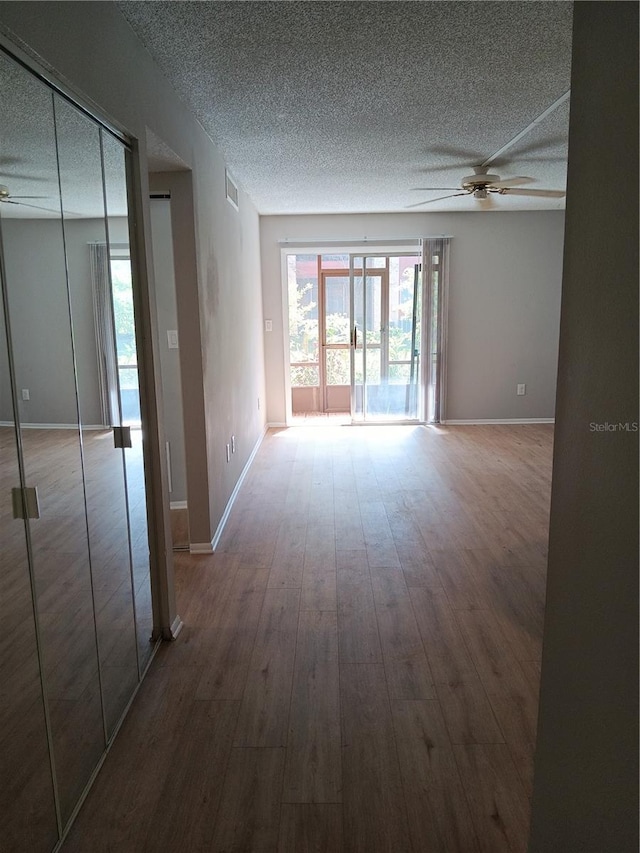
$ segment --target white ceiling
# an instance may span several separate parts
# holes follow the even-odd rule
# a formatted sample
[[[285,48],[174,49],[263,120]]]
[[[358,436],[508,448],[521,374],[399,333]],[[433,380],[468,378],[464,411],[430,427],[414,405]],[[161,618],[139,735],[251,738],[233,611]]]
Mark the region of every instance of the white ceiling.
[[[569,89],[572,12],[571,2],[119,2],[118,7],[170,81],[222,151],[234,177],[263,214],[290,213],[402,211],[415,202],[448,194],[438,191],[417,191],[415,187],[456,187],[473,166],[488,159],[535,120]],[[505,178],[522,175],[533,179],[530,188],[564,189],[566,180],[568,105],[567,101],[493,162],[490,170]],[[420,210],[534,209],[563,207],[563,199],[494,196],[489,204],[464,196],[411,209]]]
[[[449,194],[413,189],[417,187],[458,187],[461,179],[525,129],[569,88],[572,3],[560,2],[205,2],[124,2],[116,4],[174,86],[221,149],[235,179],[250,196],[261,213],[364,212],[403,211],[416,202]],[[57,217],[59,209],[51,92],[19,67],[0,56],[0,181],[14,194],[40,197],[23,201],[36,207],[1,204],[2,217]],[[96,126],[59,102],[58,111],[64,208],[67,216],[99,216],[104,211]],[[565,102],[492,163],[490,170],[505,178],[520,175],[534,179],[527,187],[565,189],[569,102]],[[489,203],[468,197],[448,199],[411,210],[513,210],[563,207],[564,200],[495,195]],[[110,211],[126,212],[121,148],[108,139],[105,166],[109,180]],[[146,144],[154,170],[187,168],[160,139],[150,134]]]

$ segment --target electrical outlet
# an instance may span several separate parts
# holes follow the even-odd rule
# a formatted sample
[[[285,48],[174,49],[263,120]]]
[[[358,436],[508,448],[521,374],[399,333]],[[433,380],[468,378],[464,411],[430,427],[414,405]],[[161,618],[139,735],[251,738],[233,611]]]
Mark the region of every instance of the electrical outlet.
[[[25,401],[29,401],[30,399],[30,393],[28,389],[22,389],[22,400]]]
[[[526,393],[526,384],[522,383],[524,384],[517,384],[517,395],[525,395]]]
[[[227,442],[226,447],[226,458],[227,464],[230,460],[230,446]]]
[[[233,434],[231,437],[231,452],[232,454],[235,453],[236,449],[235,437]]]

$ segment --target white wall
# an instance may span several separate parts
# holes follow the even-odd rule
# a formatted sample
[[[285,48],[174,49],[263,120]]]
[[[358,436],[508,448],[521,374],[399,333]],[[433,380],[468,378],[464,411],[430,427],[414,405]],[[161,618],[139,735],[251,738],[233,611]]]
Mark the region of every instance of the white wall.
[[[167,199],[151,199],[151,221],[159,335],[160,363],[163,393],[163,412],[166,440],[169,444],[171,464],[171,486],[169,494],[171,502],[183,502],[187,500],[182,396],[180,377],[180,348],[169,348],[167,334],[168,330],[178,331],[172,230],[171,225],[171,201]]]
[[[563,212],[557,211],[524,213],[386,214],[332,216],[261,216],[264,318],[273,319],[273,332],[265,335],[268,421],[285,421],[284,360],[280,239],[342,240],[423,237],[444,235],[452,237],[450,270],[448,372],[446,395],[446,418],[452,419],[552,418],[554,407],[562,264]],[[528,394],[516,397],[516,384],[525,382]]]
[[[25,43],[66,85],[141,143],[136,155],[144,195],[148,172],[145,144],[147,127],[170,147],[193,172],[197,272],[201,323],[204,387],[182,388],[188,396],[203,396],[207,459],[198,459],[208,474],[208,484],[199,490],[198,501],[209,509],[203,525],[198,518],[190,534],[198,542],[210,541],[239,476],[264,426],[263,411],[258,411],[257,398],[264,395],[264,374],[258,216],[248,197],[240,190],[240,213],[225,200],[224,159],[192,114],[186,109],[113,3],[13,3],[0,5],[0,28],[12,41]],[[225,462],[225,446],[233,432],[237,438],[237,452],[230,463]],[[148,199],[142,198],[142,234],[148,234],[150,228]],[[157,358],[158,336],[152,331],[152,340]],[[189,429],[198,430],[203,424],[192,424]],[[153,266],[147,252],[148,267]]]

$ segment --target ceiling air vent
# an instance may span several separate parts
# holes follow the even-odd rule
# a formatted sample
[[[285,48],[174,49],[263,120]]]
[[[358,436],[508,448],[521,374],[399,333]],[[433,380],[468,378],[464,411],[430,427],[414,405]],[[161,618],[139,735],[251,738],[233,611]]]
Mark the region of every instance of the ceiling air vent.
[[[239,193],[238,188],[228,171],[225,170],[225,181],[226,197],[230,204],[237,210],[239,210]]]

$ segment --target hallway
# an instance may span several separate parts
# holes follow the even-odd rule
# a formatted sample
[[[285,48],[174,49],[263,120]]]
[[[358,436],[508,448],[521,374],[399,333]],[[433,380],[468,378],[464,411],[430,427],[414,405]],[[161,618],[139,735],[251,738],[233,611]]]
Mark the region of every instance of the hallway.
[[[179,612],[186,624],[177,641],[161,647],[63,849],[63,853],[140,853],[166,848],[183,853],[258,851],[262,853],[406,853],[526,853],[541,650],[553,427],[549,425],[453,427],[300,427],[268,433],[242,486],[215,556],[175,554]]]

